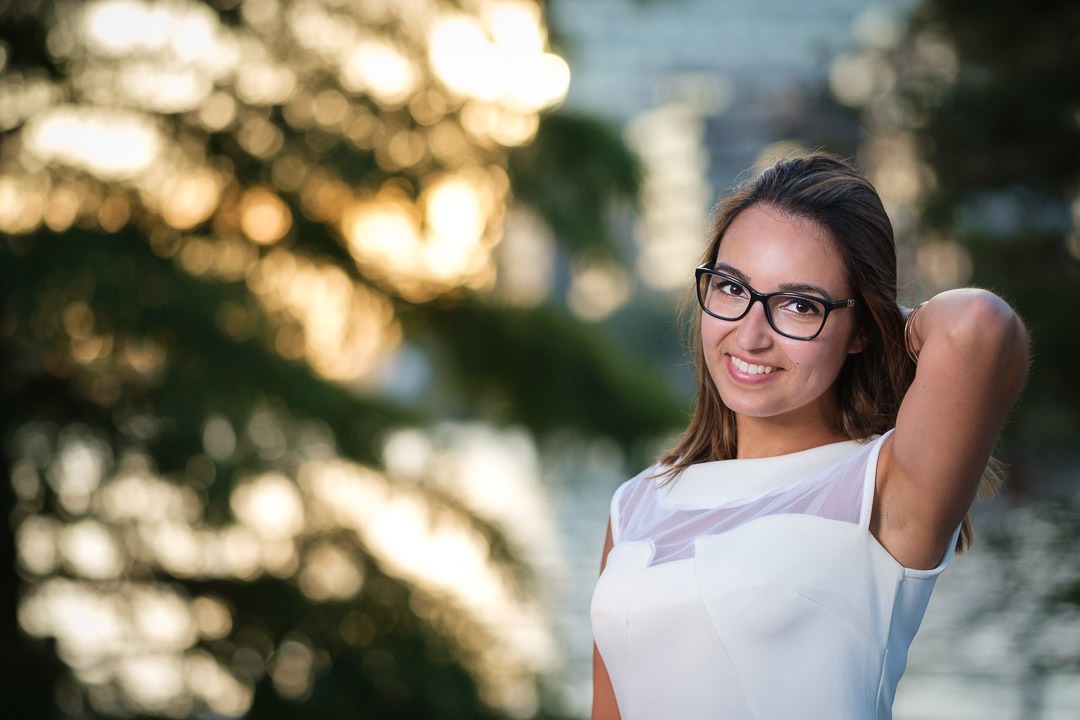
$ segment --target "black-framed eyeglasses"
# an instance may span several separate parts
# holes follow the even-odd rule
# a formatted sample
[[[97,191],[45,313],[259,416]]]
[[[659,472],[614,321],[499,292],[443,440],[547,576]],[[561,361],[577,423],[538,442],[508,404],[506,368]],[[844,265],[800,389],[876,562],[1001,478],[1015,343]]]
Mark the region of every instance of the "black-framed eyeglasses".
[[[696,292],[698,301],[704,312],[719,319],[731,321],[742,319],[756,300],[762,303],[768,323],[779,334],[792,339],[813,340],[822,330],[829,313],[837,309],[854,307],[857,302],[855,298],[833,301],[802,293],[788,292],[760,293],[739,279],[708,267],[703,266],[696,269]]]

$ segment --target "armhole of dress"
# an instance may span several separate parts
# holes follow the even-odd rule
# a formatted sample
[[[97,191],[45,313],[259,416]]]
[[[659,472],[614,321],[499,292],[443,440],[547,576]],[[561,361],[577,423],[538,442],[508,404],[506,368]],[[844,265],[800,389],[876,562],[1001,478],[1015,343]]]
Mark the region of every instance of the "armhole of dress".
[[[656,466],[650,466],[632,478],[621,484],[613,494],[609,510],[609,521],[611,525],[613,545],[621,542],[627,530],[627,523],[635,521],[639,513],[643,492],[647,490],[651,482],[656,476]]]
[[[876,478],[880,453],[886,439],[895,431],[891,429],[886,432],[871,442],[864,472],[862,496],[862,506],[860,512],[860,526],[869,531],[871,517],[876,490]]]
[[[613,546],[620,541],[622,534],[622,515],[620,506],[620,502],[622,495],[629,484],[629,481],[623,483],[614,491],[610,505],[609,512],[609,521],[611,530]]]
[[[869,525],[876,488],[877,467],[881,450],[886,439],[893,433],[895,429],[891,429],[874,441],[868,457],[865,472],[861,524],[869,533]],[[907,567],[894,560],[902,570],[905,578],[915,580],[927,580],[934,579],[946,569],[951,562],[955,554],[955,548],[961,529],[959,525],[954,532],[947,549],[942,559],[936,567],[929,569],[915,569]]]
[[[955,555],[955,549],[962,526],[958,526],[951,537],[950,542],[942,559],[936,567],[929,569],[915,569],[904,567],[904,575],[906,579],[917,580],[930,580],[934,579],[944,571],[949,565]]]

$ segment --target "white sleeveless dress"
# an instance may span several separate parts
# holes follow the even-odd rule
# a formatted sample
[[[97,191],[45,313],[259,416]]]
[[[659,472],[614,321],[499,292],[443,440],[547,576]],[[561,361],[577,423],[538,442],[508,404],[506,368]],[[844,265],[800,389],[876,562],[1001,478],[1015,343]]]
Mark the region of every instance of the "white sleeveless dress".
[[[662,487],[653,467],[622,485],[611,500],[613,546],[594,592],[591,613],[594,637],[610,677],[623,720],[888,720],[911,640],[919,627],[936,579],[952,558],[951,548],[937,569],[916,571],[902,567],[869,532],[877,459],[885,435],[867,442],[848,441],[772,458],[710,462],[692,466]]]

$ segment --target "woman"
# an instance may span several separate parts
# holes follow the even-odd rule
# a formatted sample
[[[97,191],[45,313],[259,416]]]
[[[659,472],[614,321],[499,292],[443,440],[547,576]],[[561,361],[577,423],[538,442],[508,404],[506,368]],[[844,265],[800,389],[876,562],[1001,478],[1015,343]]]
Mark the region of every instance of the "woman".
[[[675,718],[873,720],[890,718],[894,693],[936,577],[971,539],[966,514],[983,480],[996,434],[1023,384],[1029,360],[1024,324],[1004,301],[983,289],[945,291],[912,311],[897,305],[895,244],[890,223],[873,185],[841,159],[819,154],[780,162],[720,202],[695,288],[702,311],[694,328],[699,398],[689,428],[656,465],[620,487],[613,498],[600,578],[594,594],[594,720]]]

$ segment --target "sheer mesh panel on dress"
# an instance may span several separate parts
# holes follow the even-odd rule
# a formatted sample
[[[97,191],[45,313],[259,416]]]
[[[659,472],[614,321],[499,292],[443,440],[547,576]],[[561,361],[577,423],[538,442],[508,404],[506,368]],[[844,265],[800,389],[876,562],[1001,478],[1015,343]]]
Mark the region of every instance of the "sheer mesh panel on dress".
[[[692,557],[696,538],[721,533],[766,516],[782,514],[801,514],[855,524],[863,523],[862,510],[867,458],[874,444],[869,444],[826,468],[800,481],[756,497],[736,500],[713,507],[699,508],[666,502],[656,468],[651,468],[627,484],[617,498],[619,533],[619,543],[651,539],[656,548],[649,566]]]

